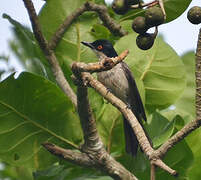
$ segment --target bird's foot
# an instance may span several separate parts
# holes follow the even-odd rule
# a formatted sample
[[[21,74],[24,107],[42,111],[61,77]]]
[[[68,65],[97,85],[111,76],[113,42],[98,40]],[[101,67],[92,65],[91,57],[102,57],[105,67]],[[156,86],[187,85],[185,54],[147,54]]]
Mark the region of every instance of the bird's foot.
[[[107,89],[106,96],[109,92],[112,93],[112,90],[111,89],[107,87]]]
[[[131,105],[127,103],[126,106],[127,109],[131,109]]]

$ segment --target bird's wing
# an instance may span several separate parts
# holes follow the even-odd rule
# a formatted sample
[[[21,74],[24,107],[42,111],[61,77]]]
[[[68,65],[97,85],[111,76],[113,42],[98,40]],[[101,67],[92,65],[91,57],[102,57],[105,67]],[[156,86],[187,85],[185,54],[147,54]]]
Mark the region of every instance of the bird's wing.
[[[136,83],[132,74],[130,70],[129,69],[128,65],[126,63],[122,62],[122,67],[126,75],[126,77],[129,83],[129,87],[130,91],[129,93],[129,97],[128,97],[130,102],[129,102],[132,110],[139,122],[141,122],[141,116],[145,121],[147,120],[143,104],[137,87]]]

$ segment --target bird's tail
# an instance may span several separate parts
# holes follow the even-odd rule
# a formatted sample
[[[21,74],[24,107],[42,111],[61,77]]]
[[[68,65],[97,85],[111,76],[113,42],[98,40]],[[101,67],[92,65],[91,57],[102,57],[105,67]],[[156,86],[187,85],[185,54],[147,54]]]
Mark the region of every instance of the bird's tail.
[[[126,151],[127,153],[133,155],[131,156],[136,156],[138,148],[138,145],[139,143],[135,134],[131,126],[126,118],[124,116],[123,120],[124,118],[123,123],[124,121],[124,131],[125,137]],[[143,128],[146,135],[148,139],[152,146],[152,144],[151,139],[150,139],[145,130],[142,125],[142,129]]]

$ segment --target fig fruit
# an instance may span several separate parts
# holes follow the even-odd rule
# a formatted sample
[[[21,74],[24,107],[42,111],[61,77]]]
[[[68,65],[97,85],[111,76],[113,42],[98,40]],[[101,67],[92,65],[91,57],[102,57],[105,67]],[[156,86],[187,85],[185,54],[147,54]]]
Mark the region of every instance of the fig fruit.
[[[153,7],[148,8],[145,12],[145,18],[146,24],[150,27],[159,26],[157,25],[163,24],[165,19],[164,20],[164,15],[161,9],[161,8],[155,6]]]
[[[130,9],[129,8],[128,0],[114,0],[112,4],[112,8],[116,14],[118,14],[122,15],[126,13],[128,13],[126,12]]]
[[[147,50],[151,48],[152,47],[154,43],[155,37],[154,35],[149,33],[144,33],[146,34],[139,34],[136,39],[136,43],[139,48],[143,50]]]
[[[197,6],[192,7],[188,12],[187,15],[188,20],[193,24],[200,24],[201,22],[201,7]]]
[[[141,34],[145,33],[148,29],[148,27],[145,21],[145,18],[141,16],[136,17],[133,21],[132,26],[133,31],[135,31],[137,33]]]

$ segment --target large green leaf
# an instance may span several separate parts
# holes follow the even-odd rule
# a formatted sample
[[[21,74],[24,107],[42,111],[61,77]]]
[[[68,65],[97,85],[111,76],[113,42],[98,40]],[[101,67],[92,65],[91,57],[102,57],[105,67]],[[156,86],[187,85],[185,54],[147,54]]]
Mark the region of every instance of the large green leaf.
[[[179,57],[173,49],[160,38],[156,38],[154,46],[150,50],[146,51],[141,50],[137,47],[135,43],[136,39],[136,33],[130,33],[129,35],[125,36],[118,41],[115,45],[116,50],[120,53],[126,49],[128,49],[130,52],[125,61],[126,61],[133,72],[136,78],[142,80],[144,84],[145,92],[146,96],[145,101],[146,106],[150,108],[165,108],[174,103],[183,91],[186,84],[185,71],[184,65]]]
[[[73,61],[79,60],[86,61],[91,61],[90,57],[95,57],[91,51],[87,51],[87,53],[85,53],[86,49],[86,48],[82,46],[80,42],[83,41],[90,41],[94,40],[94,39],[90,32],[94,24],[97,24],[98,20],[97,16],[95,13],[91,12],[86,12],[81,16],[69,27],[56,49],[56,54],[59,58],[59,62],[68,61],[69,64]],[[52,36],[59,26],[63,23],[64,19],[68,16],[75,10],[84,4],[85,0],[78,0],[74,1],[68,0],[62,1],[64,0],[59,0],[55,1],[48,1],[44,6],[41,11],[39,16],[43,31],[44,34],[48,40],[50,40]]]
[[[15,39],[11,41],[9,41],[9,45],[12,51],[17,57],[19,61],[27,71],[33,72],[44,76],[47,76],[47,71],[49,71],[50,70],[46,67],[48,66],[43,66],[41,62],[46,65],[48,64],[43,53],[42,52],[39,46],[35,41],[34,35],[33,34],[29,28],[21,24],[6,14],[3,14],[3,18],[5,18],[13,25],[12,29]]]
[[[167,16],[166,21],[167,22],[173,21],[175,19],[181,15],[188,7],[192,0],[184,0],[186,1],[180,0],[163,0],[166,13]],[[119,20],[122,21],[128,20],[129,19],[133,19],[138,16],[143,16],[145,11],[144,9],[138,10],[139,9],[135,10],[131,10],[125,15],[121,16]]]
[[[24,164],[26,163],[35,168],[43,167],[55,161],[56,159],[41,147],[41,143],[47,141],[54,142],[58,144],[63,144],[70,145],[75,143],[79,143],[82,139],[82,135],[79,121],[72,104],[60,89],[56,85],[41,77],[28,73],[22,73],[16,80],[12,75],[0,84],[0,147],[1,145],[0,154],[0,158],[5,161],[15,165]]]
[[[174,128],[175,123],[173,119],[173,121],[168,121],[168,119],[167,119],[158,112],[154,112],[152,115],[152,119],[150,123],[147,127],[147,129],[149,136],[152,140],[153,144],[153,147],[158,147],[170,138],[174,131],[175,127]]]

